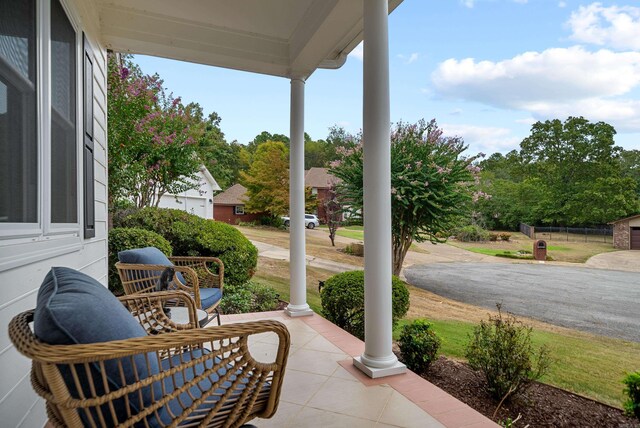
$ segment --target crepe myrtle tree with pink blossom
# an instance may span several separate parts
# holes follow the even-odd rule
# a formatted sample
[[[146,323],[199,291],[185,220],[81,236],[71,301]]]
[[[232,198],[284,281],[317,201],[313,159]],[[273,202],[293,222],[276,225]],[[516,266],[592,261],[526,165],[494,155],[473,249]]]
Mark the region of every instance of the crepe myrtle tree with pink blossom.
[[[464,154],[468,147],[460,137],[444,137],[435,120],[428,122],[421,120],[414,124],[400,122],[391,129],[391,186],[393,273],[399,275],[407,252],[413,242],[430,241],[434,243],[443,242],[451,229],[461,217],[469,217],[474,201],[489,196],[476,191],[480,169],[474,162],[485,154],[470,156]],[[354,148],[339,151],[341,158],[331,164],[331,173],[341,180],[338,191],[352,215],[367,216],[363,209],[363,163],[362,140],[360,135]]]
[[[138,207],[157,206],[163,194],[177,194],[186,190],[198,187],[197,176],[201,163],[197,155],[197,140],[203,132],[203,124],[191,113],[195,106],[182,104],[181,99],[165,92],[162,81],[158,75],[144,75],[128,55],[108,54],[108,97],[109,205],[111,209],[117,201],[130,200]]]

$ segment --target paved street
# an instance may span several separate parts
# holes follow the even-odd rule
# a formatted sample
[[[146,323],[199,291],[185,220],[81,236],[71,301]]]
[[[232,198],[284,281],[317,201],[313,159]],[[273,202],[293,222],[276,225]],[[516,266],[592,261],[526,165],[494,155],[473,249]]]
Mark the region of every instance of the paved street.
[[[495,309],[496,302],[502,302],[504,310],[557,325],[602,335],[640,342],[640,273],[538,264],[439,263],[427,265],[416,265],[404,269],[405,276],[411,284],[445,297],[479,306]]]

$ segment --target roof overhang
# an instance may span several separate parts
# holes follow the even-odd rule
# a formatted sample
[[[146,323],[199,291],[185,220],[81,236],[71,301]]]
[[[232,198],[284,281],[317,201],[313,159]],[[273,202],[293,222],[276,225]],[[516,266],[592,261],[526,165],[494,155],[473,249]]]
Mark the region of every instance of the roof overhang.
[[[99,10],[102,38],[107,47],[115,51],[149,55],[289,78],[306,78],[318,68],[337,68],[344,62],[345,56],[363,40],[363,0],[140,0],[95,0]],[[389,12],[393,11],[403,0],[389,0]]]

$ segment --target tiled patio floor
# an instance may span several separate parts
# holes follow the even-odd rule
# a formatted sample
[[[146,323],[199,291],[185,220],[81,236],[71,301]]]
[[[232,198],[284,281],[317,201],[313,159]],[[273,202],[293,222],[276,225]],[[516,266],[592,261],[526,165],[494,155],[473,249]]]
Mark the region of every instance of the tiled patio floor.
[[[351,428],[368,427],[497,427],[494,423],[468,406],[411,372],[405,374],[373,380],[364,375],[352,365],[352,357],[363,353],[364,343],[318,315],[292,319],[280,311],[273,312],[222,316],[223,323],[240,322],[259,319],[276,319],[287,325],[291,336],[291,346],[279,408],[275,416],[269,420],[255,419],[250,422],[260,428],[275,427],[347,427]],[[255,358],[264,361],[273,361],[277,336],[267,333],[252,337],[250,348]]]

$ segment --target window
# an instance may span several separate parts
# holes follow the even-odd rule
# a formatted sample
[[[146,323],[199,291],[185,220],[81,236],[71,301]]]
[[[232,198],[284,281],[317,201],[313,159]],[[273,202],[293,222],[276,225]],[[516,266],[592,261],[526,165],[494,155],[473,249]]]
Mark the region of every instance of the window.
[[[242,205],[238,205],[240,206],[234,206],[234,214],[237,215],[243,215],[245,214],[244,210],[244,206]]]
[[[0,16],[0,223],[38,223],[38,166],[37,105],[36,101],[37,91],[36,6],[35,1],[15,0],[3,0]]]
[[[0,11],[0,238],[23,239],[36,243],[55,235],[65,239],[78,238],[81,219],[79,202],[84,199],[80,193],[81,164],[79,159],[81,143],[79,121],[80,93],[84,92],[79,81],[81,66],[79,51],[80,41],[76,27],[64,7],[65,0],[1,0]],[[0,245],[9,245],[7,241],[0,241]]]
[[[51,0],[51,77],[50,81],[51,91],[51,223],[77,223],[78,208],[77,199],[77,146],[76,121],[76,34],[59,0]]]

